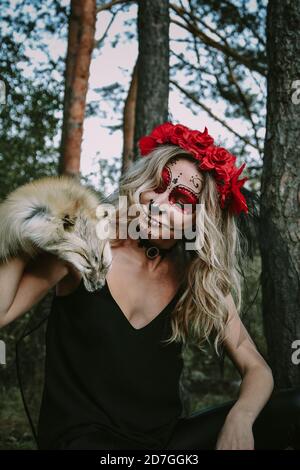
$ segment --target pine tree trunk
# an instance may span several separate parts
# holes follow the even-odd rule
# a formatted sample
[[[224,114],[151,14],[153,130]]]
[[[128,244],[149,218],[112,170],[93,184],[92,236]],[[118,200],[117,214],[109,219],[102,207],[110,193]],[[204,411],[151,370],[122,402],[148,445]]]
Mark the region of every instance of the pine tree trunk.
[[[72,0],[69,22],[68,45],[66,64],[64,109],[60,161],[59,164],[59,173],[68,174],[74,176],[79,176],[80,172],[80,159],[86,101],[86,97],[88,86],[89,70],[94,43],[96,16],[96,0]]]
[[[130,165],[134,158],[134,140],[135,118],[136,106],[137,84],[137,63],[136,63],[133,70],[131,82],[128,93],[125,103],[123,117],[123,137],[124,141],[123,145],[122,166],[121,174],[123,174]]]
[[[135,140],[134,153],[136,158],[138,151],[137,143],[139,138],[148,133],[157,125],[161,124],[168,119],[169,74],[169,2],[166,0],[140,0],[138,3],[138,26],[139,48],[138,69],[137,73],[138,77],[138,83],[136,113],[135,132],[134,142]]]
[[[262,259],[262,287],[264,324],[269,354],[269,362],[274,374],[276,386],[289,387],[300,383],[300,367],[292,356],[295,352],[296,340],[300,341],[300,310],[299,306],[300,294],[299,278],[300,264],[300,234],[299,225],[300,219],[299,196],[300,179],[299,174],[300,150],[299,139],[300,105],[293,98],[293,84],[300,76],[300,3],[292,1],[272,0],[268,6],[267,32],[268,80],[267,117],[264,161],[262,181],[260,243]]]

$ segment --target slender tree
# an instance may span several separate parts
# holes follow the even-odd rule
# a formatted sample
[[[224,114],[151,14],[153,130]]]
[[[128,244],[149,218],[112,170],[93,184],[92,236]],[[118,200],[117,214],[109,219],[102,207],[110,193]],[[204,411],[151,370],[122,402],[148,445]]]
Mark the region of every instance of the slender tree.
[[[300,312],[299,308],[300,292],[299,276],[300,272],[300,242],[299,231],[300,213],[299,198],[300,176],[300,154],[299,139],[300,105],[295,98],[294,84],[300,75],[300,2],[273,0],[269,2],[267,14],[267,56],[268,60],[267,115],[264,162],[263,167],[261,199],[261,221],[260,240],[262,260],[262,291],[264,324],[269,353],[270,364],[273,370],[277,386],[284,387],[300,384],[300,368],[292,355],[300,339]]]
[[[86,103],[86,97],[88,86],[89,71],[91,59],[95,39],[96,7],[96,0],[71,0],[71,8],[69,21],[68,45],[66,62],[65,83],[64,111],[59,168],[59,173],[63,173],[78,176],[80,172],[80,162],[81,146]]]
[[[123,116],[123,151],[122,166],[121,173],[123,174],[130,164],[134,157],[134,141],[135,119],[136,104],[137,86],[137,63],[136,63],[133,70],[132,77],[128,93],[125,102]]]
[[[169,2],[166,0],[142,0],[138,2],[138,28],[139,50],[137,72],[137,83],[138,81],[137,93],[135,127],[134,142],[134,153],[136,157],[138,150],[137,145],[138,139],[143,135],[151,131],[155,125],[160,124],[168,119],[169,76]]]

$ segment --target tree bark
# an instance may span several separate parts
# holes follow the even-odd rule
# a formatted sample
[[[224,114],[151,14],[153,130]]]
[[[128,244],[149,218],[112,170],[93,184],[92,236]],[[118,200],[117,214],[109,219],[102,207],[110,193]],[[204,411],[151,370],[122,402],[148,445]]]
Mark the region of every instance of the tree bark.
[[[130,165],[134,158],[134,141],[135,119],[136,106],[137,86],[137,63],[136,63],[133,70],[131,82],[128,93],[125,103],[123,117],[123,148],[122,165],[121,174],[123,174]]]
[[[169,2],[166,0],[140,0],[138,3],[138,31],[139,45],[138,68],[137,72],[138,82],[136,113],[134,143],[134,154],[136,159],[138,155],[138,139],[144,135],[152,131],[154,127],[166,121],[168,117],[169,77],[169,26],[170,22],[169,13]]]
[[[68,174],[74,176],[79,176],[80,172],[80,162],[81,148],[86,101],[86,96],[88,87],[89,71],[94,42],[96,17],[96,0],[71,0],[71,9],[69,21],[68,46],[66,62],[64,108],[61,147],[59,166],[59,173]]]
[[[300,311],[299,307],[300,293],[299,281],[300,261],[300,232],[299,228],[300,218],[299,191],[300,183],[299,172],[300,153],[299,138],[300,106],[293,98],[293,82],[300,77],[300,4],[291,0],[271,0],[268,5],[267,28],[267,48],[268,66],[267,91],[267,116],[263,172],[262,177],[260,243],[262,259],[262,294],[264,327],[268,348],[270,365],[274,374],[276,387],[288,387],[300,384],[300,368],[292,356],[295,351],[295,341],[300,339]]]

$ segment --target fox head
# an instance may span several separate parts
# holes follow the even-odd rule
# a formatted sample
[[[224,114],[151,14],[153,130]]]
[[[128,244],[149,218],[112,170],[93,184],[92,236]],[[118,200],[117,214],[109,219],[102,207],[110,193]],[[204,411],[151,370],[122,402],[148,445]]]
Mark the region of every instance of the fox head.
[[[111,252],[108,238],[102,239],[97,235],[97,225],[99,221],[97,210],[99,203],[98,197],[91,191],[72,179],[65,177],[47,177],[27,184],[13,191],[0,206],[0,258],[4,260],[23,252],[35,257],[40,249],[51,252],[74,266],[82,274],[85,286],[90,291],[94,291],[104,284],[106,274],[111,261]]]

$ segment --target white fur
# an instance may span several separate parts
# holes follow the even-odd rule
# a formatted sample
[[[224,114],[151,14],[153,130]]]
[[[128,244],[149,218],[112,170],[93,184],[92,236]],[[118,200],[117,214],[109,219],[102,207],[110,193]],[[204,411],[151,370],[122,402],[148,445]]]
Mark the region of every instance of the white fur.
[[[100,203],[95,193],[90,189],[83,186],[72,177],[64,176],[52,176],[39,179],[22,186],[11,192],[5,200],[0,205],[0,260],[5,261],[11,257],[24,253],[32,257],[36,256],[40,250],[48,251],[70,263],[82,273],[85,285],[88,290],[92,291],[102,286],[112,259],[111,251],[108,238],[103,240],[98,238],[96,228],[99,219],[96,215],[96,210]]]

